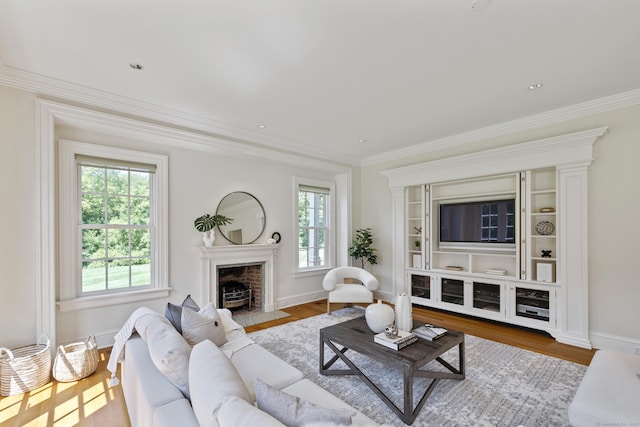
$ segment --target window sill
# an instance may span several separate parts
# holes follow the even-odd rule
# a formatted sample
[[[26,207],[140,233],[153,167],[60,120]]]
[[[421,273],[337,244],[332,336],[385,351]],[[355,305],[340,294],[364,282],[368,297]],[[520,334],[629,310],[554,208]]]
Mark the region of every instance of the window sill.
[[[306,270],[298,270],[293,273],[294,278],[310,277],[314,276],[318,276],[322,275],[323,276],[334,267],[324,267],[322,268]]]
[[[154,299],[168,297],[172,288],[163,288],[161,289],[148,289],[136,291],[124,292],[116,294],[102,295],[75,298],[63,301],[58,301],[57,304],[60,312],[66,312],[103,307]]]

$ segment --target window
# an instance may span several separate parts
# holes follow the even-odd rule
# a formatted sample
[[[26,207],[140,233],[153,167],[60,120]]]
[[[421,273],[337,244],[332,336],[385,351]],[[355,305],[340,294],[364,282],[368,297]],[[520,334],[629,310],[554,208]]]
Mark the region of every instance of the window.
[[[83,295],[100,292],[106,292],[151,286],[151,247],[154,242],[152,236],[153,228],[150,220],[154,201],[151,197],[155,165],[126,162],[76,155],[76,160],[80,193],[79,231],[82,260],[80,289]]]
[[[168,293],[167,272],[167,156],[69,141],[60,141],[60,189],[59,193],[60,231],[59,235],[60,305],[62,311],[140,300],[158,296],[157,292]]]
[[[333,263],[332,259],[334,251],[331,225],[333,213],[332,211],[334,187],[332,183],[309,180],[296,180],[297,204],[297,214],[298,218],[296,232],[298,239],[296,263],[298,271],[325,269],[331,267]]]

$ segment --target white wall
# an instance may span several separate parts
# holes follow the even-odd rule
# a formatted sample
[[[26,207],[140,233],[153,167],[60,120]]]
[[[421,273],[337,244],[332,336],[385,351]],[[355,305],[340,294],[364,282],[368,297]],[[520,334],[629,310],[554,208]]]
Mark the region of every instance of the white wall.
[[[24,345],[36,342],[36,269],[34,265],[37,243],[35,211],[36,207],[35,186],[35,123],[34,96],[18,91],[0,85],[0,225],[1,229],[0,250],[0,346],[9,346]]]
[[[276,264],[278,308],[323,297],[320,275],[297,278],[293,276],[295,247],[292,225],[295,219],[293,175],[326,180],[335,180],[335,169],[349,169],[339,167],[325,172],[306,167],[301,163],[294,165],[252,157],[227,156],[209,151],[201,151],[101,134],[59,124],[55,137],[99,144],[127,147],[136,150],[167,154],[169,159],[169,283],[174,290],[168,301],[179,302],[189,293],[202,304],[202,266],[197,246],[202,245],[201,235],[193,226],[194,219],[205,213],[215,213],[218,202],[231,191],[246,191],[257,197],[263,205],[266,213],[266,230],[259,240],[263,241],[277,230],[282,236]],[[37,247],[34,207],[37,199],[36,185],[35,96],[31,93],[0,86],[0,140],[1,200],[0,223],[4,229],[0,261],[0,324],[16,326],[1,328],[0,346],[12,347],[32,343],[36,338],[36,282],[34,265]],[[58,343],[76,341],[92,333],[99,337],[113,336],[136,307],[145,305],[163,313],[168,299],[157,299],[139,303],[125,304],[113,307],[57,313],[56,335]],[[215,245],[228,244],[219,234]]]
[[[640,308],[640,263],[637,259],[640,230],[637,220],[640,209],[640,191],[637,187],[638,163],[640,156],[640,106],[635,106],[524,132],[478,142],[468,146],[428,153],[397,161],[363,167],[361,171],[361,222],[373,228],[377,242],[391,242],[391,194],[386,180],[379,172],[385,169],[424,162],[454,155],[522,142],[604,126],[609,126],[609,132],[594,145],[594,160],[588,171],[589,187],[588,215],[589,225],[589,303],[590,334],[593,345],[597,348],[617,348],[629,350],[640,346]],[[381,265],[377,267],[376,273],[381,279],[382,292],[394,292],[391,280],[391,257],[390,246],[379,244]]]

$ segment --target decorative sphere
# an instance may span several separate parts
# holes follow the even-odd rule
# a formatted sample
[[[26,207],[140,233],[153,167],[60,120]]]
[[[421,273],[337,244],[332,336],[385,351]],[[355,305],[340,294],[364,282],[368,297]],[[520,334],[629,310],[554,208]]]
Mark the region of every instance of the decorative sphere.
[[[390,324],[386,326],[385,331],[385,335],[389,338],[396,338],[398,335],[398,329],[395,324]]]
[[[372,304],[367,307],[365,313],[365,317],[368,327],[375,333],[384,332],[388,324],[393,323],[395,315],[393,308],[389,305],[383,304],[380,299],[376,304]]]

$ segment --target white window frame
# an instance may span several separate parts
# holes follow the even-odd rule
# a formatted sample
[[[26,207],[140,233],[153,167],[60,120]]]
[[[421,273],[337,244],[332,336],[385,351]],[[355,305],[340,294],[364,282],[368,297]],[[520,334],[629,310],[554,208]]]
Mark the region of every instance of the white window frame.
[[[335,266],[336,242],[335,234],[336,198],[336,186],[334,182],[302,177],[294,177],[294,229],[293,236],[295,236],[294,251],[294,275],[298,277],[322,274]],[[298,238],[299,234],[298,207],[299,190],[301,186],[305,186],[323,188],[329,188],[329,194],[327,206],[326,225],[327,232],[325,236],[325,265],[305,268],[300,268],[299,263],[299,255]]]
[[[68,140],[59,140],[59,196],[58,200],[59,226],[59,297],[58,306],[62,312],[127,303],[169,296],[170,288],[168,282],[168,156]],[[151,286],[143,289],[133,289],[127,288],[119,292],[86,296],[82,296],[81,283],[82,251],[78,243],[79,187],[76,158],[76,154],[155,165],[154,183],[151,187],[151,198],[153,205],[150,221],[154,228],[153,232]]]

